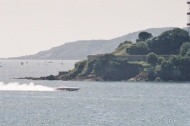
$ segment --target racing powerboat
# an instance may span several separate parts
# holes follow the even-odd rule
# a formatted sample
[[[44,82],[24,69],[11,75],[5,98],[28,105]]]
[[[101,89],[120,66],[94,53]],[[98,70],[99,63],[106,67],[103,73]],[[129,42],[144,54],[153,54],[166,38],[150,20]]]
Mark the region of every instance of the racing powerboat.
[[[76,91],[80,89],[76,87],[57,87],[59,88],[55,88],[55,90],[62,91]]]

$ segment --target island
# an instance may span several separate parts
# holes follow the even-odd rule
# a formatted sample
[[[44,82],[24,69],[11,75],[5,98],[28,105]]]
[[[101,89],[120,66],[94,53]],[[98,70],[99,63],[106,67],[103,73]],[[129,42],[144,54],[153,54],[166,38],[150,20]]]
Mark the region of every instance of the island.
[[[90,81],[190,81],[190,37],[188,32],[184,30],[179,28],[174,28],[176,29],[165,31],[160,36],[152,37],[151,33],[143,32],[139,33],[138,38],[135,43],[128,41],[123,42],[116,48],[114,52],[107,54],[89,55],[87,60],[80,61],[76,63],[74,68],[72,70],[60,72],[58,75],[52,75],[44,77],[35,78],[31,77],[19,78],[22,79],[47,80],[63,80],[67,81],[71,80]]]

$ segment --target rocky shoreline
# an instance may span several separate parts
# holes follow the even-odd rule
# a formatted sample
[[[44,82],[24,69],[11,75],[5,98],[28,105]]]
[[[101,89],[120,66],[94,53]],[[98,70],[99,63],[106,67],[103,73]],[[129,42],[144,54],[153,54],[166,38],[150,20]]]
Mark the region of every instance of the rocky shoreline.
[[[69,78],[65,76],[61,76],[57,75],[58,76],[51,75],[50,76],[42,77],[31,77],[17,78],[14,79],[20,79],[35,80],[48,80],[52,81],[55,80],[70,81],[110,81],[108,80],[104,80],[100,77],[96,77],[92,75],[87,76],[85,77]],[[145,73],[142,72],[140,73],[134,77],[131,78],[127,80],[119,80],[122,81],[137,82],[145,82],[145,81],[149,82],[153,81],[154,82],[160,82],[164,81],[159,78],[154,79],[156,80],[149,80],[148,75]]]
[[[84,77],[70,78],[66,76],[52,75],[44,77],[29,77],[15,78],[13,79],[20,79],[35,80],[48,80],[52,81],[55,80],[70,81],[105,81],[100,77],[96,77],[92,75]]]
[[[85,77],[69,78],[68,76],[59,74],[57,75],[51,75],[44,77],[31,77],[15,78],[16,79],[20,79],[35,80],[48,80],[52,81],[55,80],[70,81],[110,81],[108,80],[104,80],[100,77],[97,77],[93,75],[89,75]],[[151,81],[148,79],[148,75],[144,72],[142,72],[140,73],[134,77],[131,78],[127,80],[119,80],[121,81],[125,81],[136,82]],[[161,81],[161,80],[162,79],[158,80]]]
[[[144,68],[141,64],[133,63],[129,63],[127,59],[118,59],[106,58],[102,58],[100,59],[93,60],[89,60],[81,61],[76,63],[74,69],[67,71],[59,72],[59,74],[57,75],[51,75],[44,77],[30,77],[16,78],[19,79],[40,80],[54,80],[73,81],[127,81],[133,77],[134,77],[139,74],[140,71],[144,69]]]

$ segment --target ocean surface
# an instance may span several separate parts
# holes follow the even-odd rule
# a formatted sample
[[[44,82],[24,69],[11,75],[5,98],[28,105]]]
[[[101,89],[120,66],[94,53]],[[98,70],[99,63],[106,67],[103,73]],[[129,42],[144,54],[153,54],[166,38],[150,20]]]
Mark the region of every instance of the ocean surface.
[[[24,80],[12,79],[14,78],[30,76],[38,77],[52,74],[55,75],[60,71],[64,71],[73,68],[75,61],[51,61],[21,60],[0,60],[0,126],[190,126],[190,85],[188,82],[180,83],[154,83],[116,82],[92,82],[70,81],[40,81]],[[60,86],[79,87],[81,90],[74,92],[62,91],[55,91],[49,90]],[[12,90],[11,87],[15,87]]]

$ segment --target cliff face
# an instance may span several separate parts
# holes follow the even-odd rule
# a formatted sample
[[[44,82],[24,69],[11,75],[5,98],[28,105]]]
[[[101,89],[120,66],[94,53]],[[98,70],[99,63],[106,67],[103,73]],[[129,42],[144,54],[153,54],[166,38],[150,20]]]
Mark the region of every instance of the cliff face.
[[[122,41],[123,42],[127,40],[130,41],[135,42],[138,37],[138,34],[142,31],[136,31],[138,32],[131,33],[114,39],[108,40],[87,40],[72,42],[67,43],[57,47],[55,47],[49,50],[40,52],[34,55],[19,57],[13,58],[16,59],[39,59],[58,60],[78,60],[87,59],[87,55],[92,55],[109,53],[113,52],[119,45]],[[154,36],[160,35],[163,32],[174,28],[154,28],[150,29],[144,30],[150,33]]]

